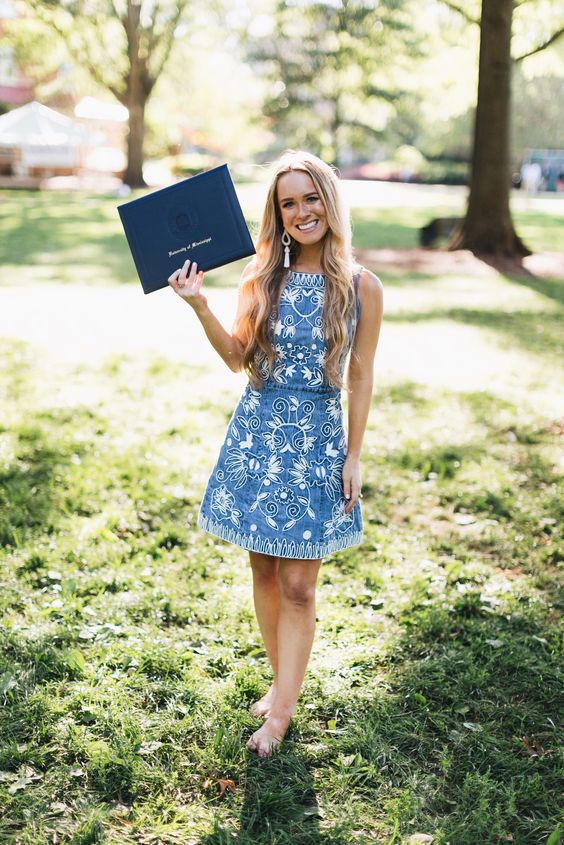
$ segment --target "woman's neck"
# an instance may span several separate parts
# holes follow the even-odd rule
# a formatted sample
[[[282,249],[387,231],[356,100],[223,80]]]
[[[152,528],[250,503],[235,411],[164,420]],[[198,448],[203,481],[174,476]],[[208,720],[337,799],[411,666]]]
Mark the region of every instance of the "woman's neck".
[[[321,259],[322,251],[316,243],[309,248],[302,246],[293,264],[293,269],[298,272],[317,274],[322,272]]]

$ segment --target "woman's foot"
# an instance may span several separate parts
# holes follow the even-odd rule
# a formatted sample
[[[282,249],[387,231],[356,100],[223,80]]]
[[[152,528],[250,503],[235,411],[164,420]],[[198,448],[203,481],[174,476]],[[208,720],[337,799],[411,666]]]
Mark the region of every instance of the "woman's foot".
[[[273,704],[276,692],[276,686],[275,681],[270,687],[266,694],[259,700],[251,705],[249,709],[251,714],[257,717],[266,717],[269,715],[272,704]]]
[[[261,728],[254,733],[247,742],[247,748],[256,753],[261,757],[269,757],[278,748],[287,731],[291,721],[291,715],[285,717],[277,717],[269,716]]]

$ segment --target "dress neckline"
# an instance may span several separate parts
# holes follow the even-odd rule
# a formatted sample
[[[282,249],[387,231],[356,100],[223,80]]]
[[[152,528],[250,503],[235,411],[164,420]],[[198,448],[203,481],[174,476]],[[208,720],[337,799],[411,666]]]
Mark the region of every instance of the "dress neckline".
[[[320,273],[307,273],[300,271],[291,270],[286,279],[286,284],[297,285],[295,286],[310,288],[317,288],[321,289],[325,287],[326,281],[325,275]]]

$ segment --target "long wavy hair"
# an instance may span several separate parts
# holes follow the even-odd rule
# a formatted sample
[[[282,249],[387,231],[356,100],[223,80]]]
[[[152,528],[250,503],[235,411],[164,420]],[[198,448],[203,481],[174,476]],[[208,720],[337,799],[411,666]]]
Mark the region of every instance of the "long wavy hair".
[[[341,198],[337,176],[334,169],[314,155],[301,151],[287,150],[274,166],[260,226],[252,270],[242,283],[242,292],[246,306],[236,320],[233,331],[244,347],[243,365],[252,385],[257,388],[262,381],[258,358],[266,356],[270,375],[275,361],[275,352],[269,327],[269,321],[273,306],[278,313],[281,293],[288,271],[283,268],[282,220],[277,197],[278,179],[289,171],[302,171],[308,173],[325,208],[328,230],[323,239],[321,259],[321,269],[326,278],[323,317],[326,344],[325,375],[332,386],[342,387],[341,364],[348,342],[349,320],[355,316],[355,297],[352,279],[353,269],[350,220]],[[299,245],[292,239],[289,250],[293,261],[299,255]]]

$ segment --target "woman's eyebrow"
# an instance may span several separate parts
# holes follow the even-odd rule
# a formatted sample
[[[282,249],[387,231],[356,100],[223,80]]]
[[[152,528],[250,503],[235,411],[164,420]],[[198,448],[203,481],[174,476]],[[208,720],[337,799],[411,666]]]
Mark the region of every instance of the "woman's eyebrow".
[[[317,195],[317,191],[313,190],[306,192],[299,196],[306,197],[313,195]],[[296,198],[292,196],[288,197],[285,197],[279,198],[279,202],[284,202],[289,200],[293,200]]]

